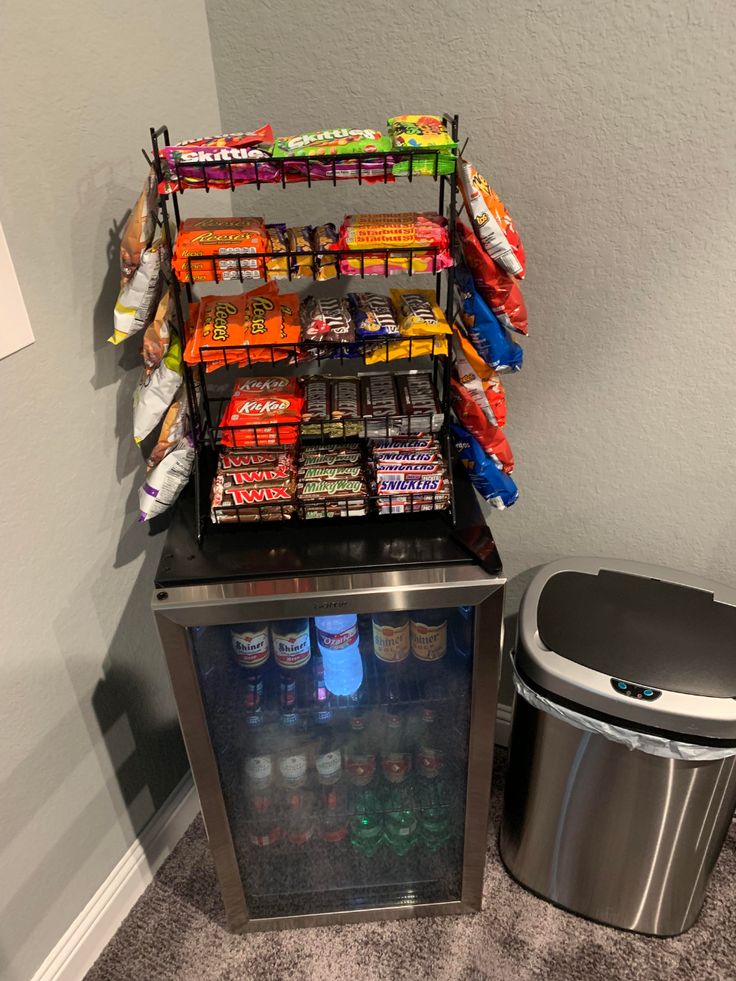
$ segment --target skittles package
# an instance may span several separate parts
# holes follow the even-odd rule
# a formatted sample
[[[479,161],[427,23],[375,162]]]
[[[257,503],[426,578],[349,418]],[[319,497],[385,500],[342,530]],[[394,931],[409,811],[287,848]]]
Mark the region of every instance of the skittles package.
[[[471,481],[478,493],[498,509],[504,509],[513,505],[518,498],[518,490],[514,481],[508,474],[496,467],[492,460],[487,457],[477,440],[459,425],[453,423],[451,427],[460,462],[465,466]]]
[[[399,115],[388,120],[389,132],[393,149],[400,154],[412,153],[411,158],[404,158],[396,161],[393,168],[393,175],[413,175],[417,174],[435,176],[454,173],[456,164],[455,150],[458,144],[450,137],[444,121],[441,116],[417,115]],[[414,152],[422,149],[430,149],[438,152],[428,155],[422,155]]]

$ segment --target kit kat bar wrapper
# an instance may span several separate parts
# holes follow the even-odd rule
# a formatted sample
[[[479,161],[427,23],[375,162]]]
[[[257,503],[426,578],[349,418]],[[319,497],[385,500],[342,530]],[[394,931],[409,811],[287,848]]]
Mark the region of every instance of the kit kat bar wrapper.
[[[363,403],[363,416],[384,418],[401,414],[399,399],[393,375],[387,374],[379,374],[359,373]]]

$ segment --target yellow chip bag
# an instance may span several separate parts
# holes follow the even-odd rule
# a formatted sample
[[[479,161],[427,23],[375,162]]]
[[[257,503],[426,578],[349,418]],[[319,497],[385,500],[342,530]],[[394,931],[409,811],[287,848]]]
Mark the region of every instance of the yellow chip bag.
[[[400,333],[404,336],[421,336],[443,334],[451,334],[451,329],[436,299],[434,291],[429,289],[417,290],[391,288],[390,294],[397,316]]]

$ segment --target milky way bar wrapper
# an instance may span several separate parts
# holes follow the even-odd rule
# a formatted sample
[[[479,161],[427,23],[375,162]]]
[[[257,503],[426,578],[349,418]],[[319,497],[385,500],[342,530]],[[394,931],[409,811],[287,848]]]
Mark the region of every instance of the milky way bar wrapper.
[[[331,405],[331,391],[330,380],[325,377],[316,376],[304,378],[304,402],[302,410],[302,421],[321,420],[326,420],[330,418]]]
[[[333,466],[352,466],[360,464],[362,458],[360,452],[356,451],[342,451],[336,448],[336,451],[329,451],[322,450],[313,452],[310,450],[303,451],[300,460],[300,466],[304,467],[323,464]]]
[[[345,466],[324,464],[320,465],[307,466],[299,470],[299,480],[301,483],[320,479],[323,480],[343,480],[348,479],[353,480],[360,479],[362,475],[362,471],[360,466]]]
[[[367,495],[366,483],[361,479],[343,479],[335,480],[313,479],[304,482],[300,490],[299,497],[303,499],[316,498],[347,498],[351,497],[362,498]]]
[[[331,419],[357,418],[362,415],[362,410],[359,381],[355,378],[332,378],[331,401]]]

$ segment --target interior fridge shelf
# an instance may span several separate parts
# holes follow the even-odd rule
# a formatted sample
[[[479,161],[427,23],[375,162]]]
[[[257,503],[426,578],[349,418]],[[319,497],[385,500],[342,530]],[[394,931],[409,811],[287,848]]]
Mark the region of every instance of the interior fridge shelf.
[[[191,256],[177,259],[175,254],[175,273],[180,282],[191,284],[202,282],[219,282],[274,279],[284,281],[307,280],[327,280],[331,278],[402,275],[437,275],[448,264],[442,253],[447,251],[437,246],[417,245],[419,246],[360,249],[322,249],[306,252],[290,251],[233,251],[214,256]],[[268,268],[269,261],[285,267],[278,275],[273,275]]]

